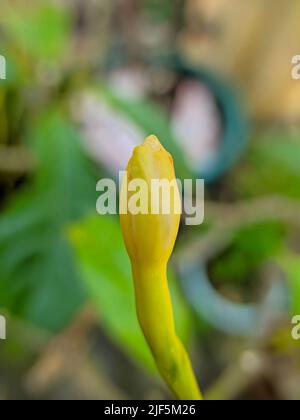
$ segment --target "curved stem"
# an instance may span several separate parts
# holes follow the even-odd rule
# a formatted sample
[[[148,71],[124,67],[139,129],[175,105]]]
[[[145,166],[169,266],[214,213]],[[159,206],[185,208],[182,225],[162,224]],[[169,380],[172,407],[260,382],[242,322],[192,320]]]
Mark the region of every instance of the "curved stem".
[[[202,397],[193,371],[189,357],[176,333],[172,305],[167,279],[167,270],[166,265],[147,266],[133,266],[133,272],[135,287],[137,312],[140,324],[146,339],[150,347],[157,366],[161,374],[177,398],[183,400],[200,400]]]

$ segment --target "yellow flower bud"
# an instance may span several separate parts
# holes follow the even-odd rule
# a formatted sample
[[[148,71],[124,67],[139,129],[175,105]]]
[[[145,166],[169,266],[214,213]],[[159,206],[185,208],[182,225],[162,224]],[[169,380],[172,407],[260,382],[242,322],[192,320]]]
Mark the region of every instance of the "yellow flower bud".
[[[132,214],[126,205],[127,214],[122,215],[121,220],[123,232],[127,249],[131,260],[137,263],[146,263],[150,264],[163,263],[167,263],[171,255],[179,229],[181,205],[179,192],[175,177],[175,173],[172,156],[166,151],[155,136],[149,136],[142,145],[136,148],[130,161],[127,168],[127,182],[123,183],[121,201],[127,194],[127,201],[128,203],[135,192],[124,191],[133,180],[140,180],[144,181],[147,188],[139,192],[141,199],[147,202],[146,207],[146,214]],[[163,204],[166,203],[166,211],[163,215]],[[167,181],[164,189],[162,184],[158,183]],[[156,214],[152,213],[156,208]]]
[[[161,374],[177,398],[184,399],[202,399],[193,371],[189,358],[180,340],[176,335],[172,305],[167,280],[167,264],[173,250],[179,228],[181,207],[179,190],[175,178],[175,174],[172,157],[162,146],[155,136],[149,136],[143,144],[135,149],[133,155],[128,164],[126,178],[123,182],[121,194],[121,225],[126,246],[131,262],[135,288],[137,312],[140,324]],[[163,181],[168,181],[162,195],[157,194],[158,190],[154,186]],[[132,200],[136,205],[136,201],[143,201],[140,212],[131,211]],[[136,192],[136,185],[140,186],[140,192]],[[129,186],[133,181],[134,189]]]

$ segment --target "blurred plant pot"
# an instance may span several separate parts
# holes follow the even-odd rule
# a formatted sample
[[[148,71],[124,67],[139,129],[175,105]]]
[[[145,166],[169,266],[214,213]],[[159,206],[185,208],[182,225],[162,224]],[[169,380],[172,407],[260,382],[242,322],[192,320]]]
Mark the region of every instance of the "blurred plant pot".
[[[196,315],[201,322],[205,321],[211,326],[219,331],[231,335],[251,337],[259,337],[264,335],[272,324],[288,313],[291,308],[291,292],[288,287],[285,274],[277,264],[273,263],[270,267],[268,287],[259,302],[255,303],[238,303],[223,296],[213,285],[209,277],[208,265],[208,261],[204,261],[198,254],[186,256],[180,256],[177,261],[177,267],[180,281],[183,292],[187,300],[193,309]]]
[[[123,70],[113,68],[109,69],[108,87],[102,87],[99,100],[89,100],[89,105],[85,107],[83,120],[88,141],[87,145],[91,153],[99,160],[107,159],[104,165],[108,170],[112,159],[112,170],[116,171],[116,164],[127,161],[134,146],[141,142],[145,136],[151,133],[156,134],[174,157],[176,173],[179,178],[187,178],[192,177],[204,179],[209,183],[216,181],[230,169],[241,156],[247,145],[249,126],[245,112],[243,111],[242,102],[232,87],[204,69],[197,69],[186,64],[180,59],[170,55],[167,59],[145,60],[144,67],[123,65]],[[156,80],[159,75],[163,74],[169,90],[173,85],[166,80],[168,72],[175,77],[175,99],[171,90],[167,94],[172,103],[170,113],[151,99],[151,83],[147,83],[145,75],[140,73],[154,71],[153,79]],[[163,103],[166,94],[162,87],[161,93],[155,92]],[[205,147],[211,148],[207,156],[201,153]],[[205,125],[206,127],[205,139],[201,138]],[[210,133],[210,122],[214,133]],[[137,80],[138,88],[132,79]],[[204,146],[199,143],[207,141]],[[118,169],[124,170],[123,166]]]
[[[202,178],[210,183],[216,181],[234,165],[241,156],[246,148],[248,140],[249,130],[249,125],[246,114],[243,109],[242,102],[237,93],[230,85],[222,81],[211,72],[209,72],[204,69],[197,69],[186,64],[181,59],[174,59],[173,67],[181,78],[197,82],[206,87],[213,97],[215,102],[215,106],[219,114],[220,126],[220,130],[218,142],[215,150],[206,161],[199,162],[198,168],[193,168],[194,175],[198,178]],[[197,146],[194,138],[194,149],[196,150]],[[184,144],[180,143],[184,153]],[[199,110],[199,119],[200,117],[200,108]]]

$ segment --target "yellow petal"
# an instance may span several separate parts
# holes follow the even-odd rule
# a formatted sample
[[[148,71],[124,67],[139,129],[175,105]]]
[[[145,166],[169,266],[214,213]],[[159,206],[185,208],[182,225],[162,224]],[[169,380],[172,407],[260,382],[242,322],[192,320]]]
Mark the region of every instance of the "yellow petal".
[[[132,262],[152,265],[157,263],[166,264],[172,253],[178,232],[180,221],[180,211],[181,207],[179,190],[176,181],[173,160],[171,156],[163,147],[159,141],[155,136],[149,136],[142,145],[137,147],[134,151],[127,168],[127,180],[123,181],[121,196],[121,207],[127,209],[127,214],[121,214],[121,224],[127,249]],[[126,207],[137,191],[127,191],[131,182],[138,179],[144,182],[148,189],[141,194],[141,198],[146,204],[147,210],[147,214],[132,214],[131,209]],[[153,181],[159,184],[155,184],[159,189],[154,188]]]

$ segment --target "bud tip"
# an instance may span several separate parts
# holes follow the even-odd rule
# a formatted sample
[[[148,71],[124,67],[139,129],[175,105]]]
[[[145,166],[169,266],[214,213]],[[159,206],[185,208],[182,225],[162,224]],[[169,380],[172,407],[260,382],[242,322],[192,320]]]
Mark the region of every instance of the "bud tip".
[[[150,135],[152,136],[147,137],[143,144],[143,146],[148,147],[152,149],[152,151],[157,152],[161,150],[163,148],[160,142],[156,136],[154,135]]]

